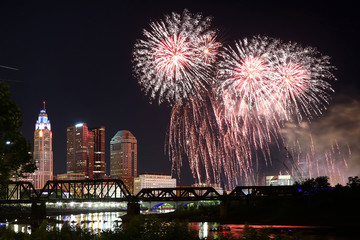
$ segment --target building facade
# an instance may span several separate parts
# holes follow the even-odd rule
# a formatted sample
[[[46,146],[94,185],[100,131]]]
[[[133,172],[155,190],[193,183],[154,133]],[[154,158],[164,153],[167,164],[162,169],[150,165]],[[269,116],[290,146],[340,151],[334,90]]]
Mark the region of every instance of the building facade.
[[[89,165],[88,152],[88,141],[89,137],[88,128],[86,123],[81,123],[74,126],[67,127],[67,173],[85,173],[87,178],[91,177],[88,171]]]
[[[66,173],[64,174],[59,174],[54,177],[55,180],[85,180],[86,178],[85,179],[85,174],[83,173]]]
[[[123,130],[117,132],[111,140],[110,143],[110,175],[114,177],[137,177],[137,140],[131,132],[127,130]]]
[[[37,169],[34,173],[30,175],[30,180],[31,178],[35,189],[41,189],[45,185],[47,181],[53,179],[53,159],[52,138],[52,134],[50,121],[46,112],[45,102],[43,102],[44,106],[39,115],[35,125],[34,139],[34,143],[33,160],[35,162]]]
[[[91,153],[89,158],[93,167],[92,169],[93,173],[93,177],[96,179],[104,179],[106,174],[105,150],[105,128],[106,127],[102,126],[101,127],[93,128],[89,129],[89,145],[91,145],[92,146]]]
[[[219,185],[221,184],[215,183],[217,184],[213,183],[196,183],[198,184],[193,184],[192,187],[213,187],[219,194],[223,195],[224,191],[224,189]]]
[[[273,176],[266,176],[266,186],[286,186],[293,185],[294,183],[293,179],[291,175],[277,175]]]
[[[67,127],[67,173],[84,173],[86,178],[90,179],[105,178],[105,171],[106,167],[105,162],[105,127],[101,126],[101,127],[89,129],[86,123],[81,123],[74,126]]]
[[[143,188],[175,188],[176,186],[176,179],[171,176],[170,174],[152,173],[143,173],[134,179],[134,195],[135,195]]]

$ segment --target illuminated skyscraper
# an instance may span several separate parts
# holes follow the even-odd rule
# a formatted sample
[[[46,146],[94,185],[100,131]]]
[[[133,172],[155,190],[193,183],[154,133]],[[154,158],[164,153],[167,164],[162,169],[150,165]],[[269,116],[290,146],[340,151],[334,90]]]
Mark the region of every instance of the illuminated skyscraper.
[[[103,126],[96,128],[89,129],[86,123],[81,123],[74,126],[67,127],[67,173],[84,173],[87,178],[91,179],[104,178],[105,176],[105,127]]]
[[[125,177],[137,177],[137,141],[131,132],[126,130],[121,130],[123,131],[118,131],[115,135],[111,140],[110,145],[110,173],[112,176]]]
[[[52,134],[50,121],[46,112],[45,102],[43,102],[44,106],[39,115],[35,126],[34,139],[34,146],[33,159],[36,165],[37,169],[31,176],[35,188],[40,190],[44,186],[47,181],[53,179],[53,161],[52,138]]]
[[[106,173],[105,152],[105,128],[106,127],[102,126],[101,127],[89,129],[89,146],[92,146],[92,149],[90,150],[89,159],[90,163],[91,161],[92,169],[88,169],[92,171],[93,171],[93,175],[95,179],[102,179],[104,178]]]
[[[67,127],[67,173],[85,173],[86,178],[92,178],[92,174],[89,174],[89,156],[88,143],[89,135],[88,128],[86,123],[81,123],[74,126]]]

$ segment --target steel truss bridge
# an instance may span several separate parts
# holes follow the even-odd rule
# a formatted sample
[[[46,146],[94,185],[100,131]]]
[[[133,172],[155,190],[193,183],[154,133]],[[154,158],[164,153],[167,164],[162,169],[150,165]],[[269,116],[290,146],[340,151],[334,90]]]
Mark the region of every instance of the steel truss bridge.
[[[36,190],[31,183],[22,181],[18,182],[13,182],[6,186],[0,189],[0,203],[21,203],[44,202],[58,202],[60,201],[65,202],[88,201],[132,201],[133,197],[123,182],[118,179],[113,179],[109,180],[105,179],[105,180],[67,180],[48,181],[41,190]]]
[[[133,215],[140,214],[140,203],[149,205],[170,202],[175,203],[175,206],[179,204],[202,201],[220,201],[220,211],[222,215],[227,214],[229,203],[235,201],[244,201],[260,199],[265,200],[269,197],[279,198],[300,195],[297,187],[291,186],[239,186],[232,190],[230,194],[221,194],[211,187],[187,187],[165,188],[147,188],[143,189],[136,195],[132,195],[121,179],[103,179],[101,180],[67,180],[48,181],[41,190],[36,190],[30,182],[18,181],[20,182],[12,182],[5,186],[0,186],[0,204],[31,203],[31,207],[32,215],[44,217],[46,214],[46,203],[69,202],[127,202],[127,215]]]
[[[213,200],[236,199],[238,200],[247,198],[273,196],[293,196],[299,194],[298,189],[293,186],[239,186],[232,190],[231,194],[221,194],[211,187],[187,187],[165,188],[144,188],[136,195],[132,195],[121,179],[102,179],[100,180],[62,180],[48,181],[41,190],[36,190],[30,182],[18,181],[20,182],[12,182],[8,185],[0,188],[0,204],[13,203],[53,202],[109,201],[125,201],[129,202],[150,201],[190,201]]]

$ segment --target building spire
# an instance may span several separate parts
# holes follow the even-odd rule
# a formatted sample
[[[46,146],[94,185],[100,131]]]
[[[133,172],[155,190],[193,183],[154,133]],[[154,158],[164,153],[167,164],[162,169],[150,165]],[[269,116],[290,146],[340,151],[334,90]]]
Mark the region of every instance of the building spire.
[[[45,107],[46,101],[43,101],[43,110],[46,110],[46,105]]]

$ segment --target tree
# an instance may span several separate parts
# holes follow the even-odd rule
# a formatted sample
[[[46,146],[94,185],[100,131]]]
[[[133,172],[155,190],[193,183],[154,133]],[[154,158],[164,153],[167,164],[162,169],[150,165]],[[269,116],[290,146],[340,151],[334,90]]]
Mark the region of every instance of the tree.
[[[294,186],[303,188],[305,191],[309,192],[313,192],[314,190],[318,191],[321,189],[329,189],[330,187],[329,178],[326,176],[320,176],[316,178],[306,179],[305,181],[301,182],[296,182],[295,181]]]
[[[360,178],[357,176],[353,177],[349,177],[348,180],[347,186],[353,189],[360,189]]]
[[[21,115],[21,111],[14,101],[10,99],[10,95],[9,86],[4,82],[0,82],[0,184],[3,185],[8,183],[11,177],[19,178],[24,176],[25,173],[30,173],[34,172],[36,168],[35,164],[31,162],[30,151],[30,144],[23,136],[19,129],[22,124]]]

